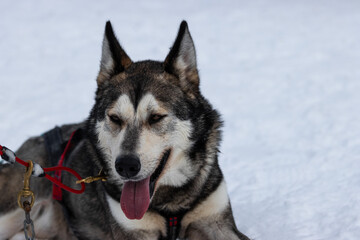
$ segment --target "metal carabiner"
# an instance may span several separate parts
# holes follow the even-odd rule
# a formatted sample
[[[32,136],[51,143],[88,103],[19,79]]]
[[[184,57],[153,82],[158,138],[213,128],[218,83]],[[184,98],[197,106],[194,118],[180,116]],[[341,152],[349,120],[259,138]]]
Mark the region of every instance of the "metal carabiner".
[[[35,199],[34,193],[30,190],[30,179],[32,174],[33,168],[33,163],[32,161],[28,161],[29,165],[26,170],[26,171],[24,175],[24,186],[22,190],[18,193],[18,197],[17,200],[19,207],[25,210],[23,204],[21,203],[21,199],[24,198],[30,198],[30,208],[34,205]]]

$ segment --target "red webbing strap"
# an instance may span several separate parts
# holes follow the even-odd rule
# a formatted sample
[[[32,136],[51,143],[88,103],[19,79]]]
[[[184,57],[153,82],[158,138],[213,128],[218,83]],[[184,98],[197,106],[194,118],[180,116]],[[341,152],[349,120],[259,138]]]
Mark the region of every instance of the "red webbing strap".
[[[67,186],[61,182],[61,171],[66,171],[73,175],[74,176],[79,180],[83,179],[82,178],[76,171],[70,168],[63,166],[62,165],[65,157],[70,147],[71,141],[73,136],[75,132],[73,132],[60,159],[58,166],[46,168],[43,168],[45,172],[50,172],[55,171],[54,177],[51,176],[45,173],[45,176],[44,177],[54,183],[53,194],[53,198],[57,199],[58,200],[62,200],[62,194],[61,187],[65,190],[76,194],[80,194],[84,192],[85,190],[85,183],[81,183],[81,189],[74,189]],[[24,161],[17,157],[15,157],[15,160],[19,163],[28,168],[29,164],[29,163]],[[3,148],[0,144],[0,156],[3,156],[4,152],[3,153]],[[56,197],[60,197],[59,199]]]
[[[58,181],[61,185],[61,171],[59,168],[59,167],[63,167],[63,163],[66,155],[69,150],[71,143],[73,137],[75,133],[75,130],[71,135],[62,154],[58,163],[57,170],[55,166],[54,178],[53,179]],[[58,184],[54,184],[53,187],[53,199],[55,199],[59,201],[62,201],[62,192],[61,188]]]
[[[51,176],[47,174],[45,174],[45,178],[46,178],[52,182],[54,183],[53,189],[58,188],[60,188],[59,189],[61,193],[61,188],[65,190],[76,194],[80,194],[84,192],[85,188],[85,183],[81,183],[81,189],[74,189],[67,186],[61,182],[61,178],[60,180]],[[70,173],[74,176],[79,180],[83,179],[82,178],[77,172],[70,168],[62,166],[58,166],[54,167],[46,168],[43,170],[46,172],[57,171],[61,172],[62,171],[66,171]],[[62,198],[62,193],[61,196]],[[52,196],[55,197],[54,195]],[[54,189],[53,192],[54,193]]]

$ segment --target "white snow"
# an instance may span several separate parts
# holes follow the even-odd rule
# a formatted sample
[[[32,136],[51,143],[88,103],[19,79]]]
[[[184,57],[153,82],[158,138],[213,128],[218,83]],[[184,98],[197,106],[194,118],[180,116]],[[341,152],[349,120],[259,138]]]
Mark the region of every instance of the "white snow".
[[[360,239],[360,1],[336,1],[330,0],[308,1],[240,1],[236,0],[216,1],[145,1],[97,1],[93,0],[65,1],[46,0],[38,1],[21,1],[1,0],[0,9],[0,143],[14,150],[28,137],[39,134],[58,124],[77,122],[86,118],[93,103],[105,21],[110,19],[121,43],[133,60],[153,59],[163,60],[175,38],[181,19],[187,19],[196,47],[201,78],[201,91],[223,115],[225,125],[220,160],[225,175],[238,228],[253,239],[276,240],[340,240]]]

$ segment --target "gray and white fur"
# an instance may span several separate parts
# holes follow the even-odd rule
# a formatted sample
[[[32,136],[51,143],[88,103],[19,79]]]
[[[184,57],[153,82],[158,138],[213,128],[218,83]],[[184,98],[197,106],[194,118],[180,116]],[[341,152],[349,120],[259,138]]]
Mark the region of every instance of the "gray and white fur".
[[[87,120],[83,123],[62,126],[63,138],[68,139],[72,131],[77,128],[83,128],[85,137],[70,154],[67,166],[74,169],[83,177],[96,175],[102,168],[109,178],[106,182],[99,181],[87,185],[84,193],[80,195],[64,192],[63,202],[69,213],[66,220],[59,203],[51,198],[51,183],[43,179],[32,179],[31,185],[36,195],[36,203],[32,211],[37,237],[41,239],[163,239],[169,239],[169,230],[166,219],[171,216],[180,216],[179,239],[211,240],[220,239],[249,239],[237,230],[234,220],[224,178],[218,163],[218,156],[222,122],[218,113],[202,95],[200,91],[195,49],[187,24],[184,20],[180,26],[178,35],[168,55],[163,62],[149,60],[137,62],[133,62],[120,45],[114,34],[111,24],[107,22],[104,36],[100,69],[97,79],[96,101]],[[16,195],[22,186],[23,168],[16,164],[0,167],[0,239],[22,239],[22,230],[23,213],[16,205]],[[120,202],[125,186],[140,186],[140,182],[148,179],[151,186],[139,194],[146,197],[150,190],[150,201],[146,212],[135,220],[129,219],[132,215],[123,211]],[[16,153],[20,158],[36,160],[43,167],[49,167],[43,137],[34,137],[25,142]],[[63,182],[73,188],[78,188],[73,179],[64,177]],[[142,207],[147,205],[141,202]]]

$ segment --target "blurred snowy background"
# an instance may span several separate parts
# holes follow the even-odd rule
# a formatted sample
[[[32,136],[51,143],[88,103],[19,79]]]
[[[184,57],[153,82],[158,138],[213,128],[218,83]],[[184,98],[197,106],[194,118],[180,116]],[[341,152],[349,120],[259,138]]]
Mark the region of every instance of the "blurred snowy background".
[[[81,121],[86,118],[93,102],[104,28],[106,20],[111,20],[115,31],[122,45],[133,60],[153,59],[163,60],[175,38],[181,19],[187,19],[197,50],[202,92],[223,115],[225,122],[224,137],[220,159],[226,178],[237,225],[241,231],[254,239],[265,240],[295,240],[299,239],[318,240],[360,239],[360,1],[335,1],[331,0],[309,1],[242,1],[236,0],[214,1],[149,1],[145,0],[129,1],[56,1],[52,0],[32,1],[1,0],[0,6],[0,144],[16,150],[27,137],[39,134],[57,125]]]

